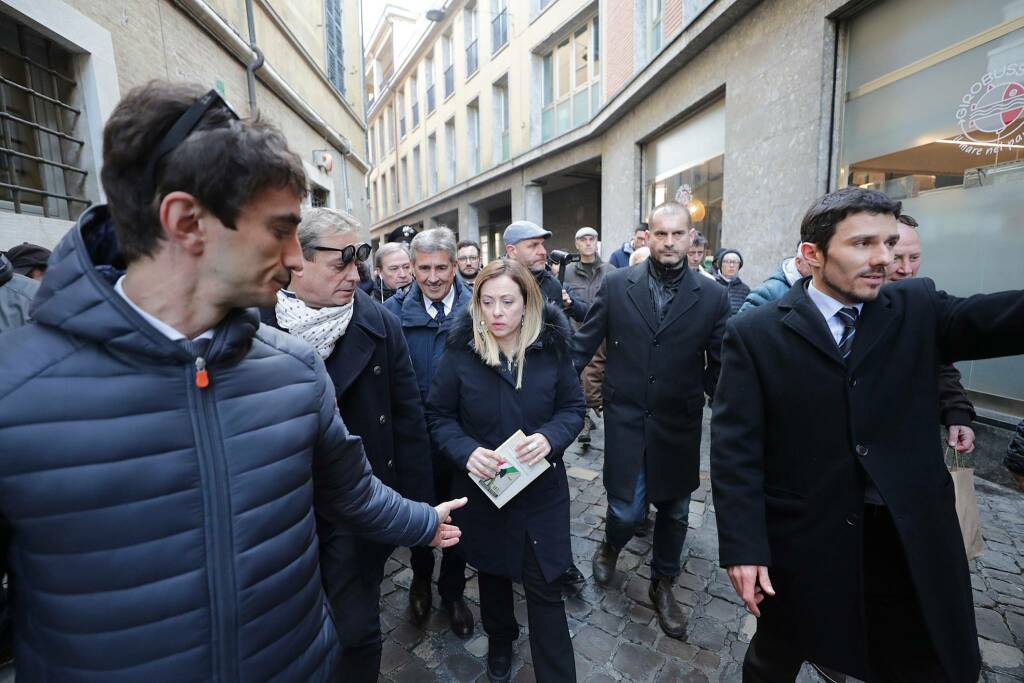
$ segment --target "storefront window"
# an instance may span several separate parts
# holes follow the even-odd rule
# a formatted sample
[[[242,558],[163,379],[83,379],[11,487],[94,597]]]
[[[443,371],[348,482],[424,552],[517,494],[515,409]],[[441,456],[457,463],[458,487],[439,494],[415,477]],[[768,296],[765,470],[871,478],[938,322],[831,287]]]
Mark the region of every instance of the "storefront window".
[[[918,219],[924,254],[920,275],[934,279],[938,287],[957,295],[1024,288],[1024,272],[1019,262],[1024,249],[1024,230],[1020,229],[1024,192],[1024,3],[1003,1],[968,3],[936,0],[925,14],[913,0],[883,0],[848,22],[847,78],[838,184],[873,187],[903,201],[904,211]],[[1019,357],[961,364],[966,388],[994,398],[992,406],[1024,401],[1024,361]]]
[[[694,220],[694,225],[709,241],[708,253],[712,254],[720,246],[723,199],[724,161],[724,125],[725,101],[719,101],[698,113],[646,145],[644,149],[644,222],[654,207],[666,201],[677,201],[687,205]]]

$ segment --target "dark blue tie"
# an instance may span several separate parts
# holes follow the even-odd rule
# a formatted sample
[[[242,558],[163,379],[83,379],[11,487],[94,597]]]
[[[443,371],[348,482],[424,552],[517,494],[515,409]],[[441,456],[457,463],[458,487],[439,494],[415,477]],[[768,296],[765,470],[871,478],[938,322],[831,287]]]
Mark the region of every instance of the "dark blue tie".
[[[432,302],[432,306],[436,312],[434,319],[440,326],[446,318],[446,316],[443,302]]]
[[[835,314],[843,324],[843,331],[838,346],[843,359],[847,359],[851,352],[859,316],[859,312],[857,308],[853,307],[843,307]]]

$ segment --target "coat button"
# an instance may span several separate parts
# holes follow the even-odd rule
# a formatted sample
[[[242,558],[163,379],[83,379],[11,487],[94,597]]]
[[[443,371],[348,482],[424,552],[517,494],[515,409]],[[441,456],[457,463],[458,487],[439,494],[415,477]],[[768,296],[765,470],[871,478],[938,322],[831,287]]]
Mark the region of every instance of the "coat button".
[[[860,456],[866,456],[869,452],[868,448],[863,445],[859,444],[855,447],[855,452]]]
[[[379,422],[382,426],[383,425],[385,424],[387,420],[385,415],[380,415],[379,418]]]
[[[393,459],[389,459],[386,464],[388,469],[394,470],[394,461]]]
[[[375,365],[372,370],[374,375],[380,375],[382,372],[382,367],[379,365]]]
[[[651,384],[655,383],[655,376],[651,375],[648,379],[649,383]]]
[[[856,387],[857,383],[857,379],[852,377],[849,380],[849,385],[851,388]]]
[[[645,416],[648,417],[652,417],[652,412],[650,411],[646,411]]]
[[[850,526],[855,526],[857,521],[858,517],[856,514],[852,514],[845,519],[846,523]]]
[[[660,347],[660,343],[656,338],[653,342],[653,346],[657,348]]]
[[[613,340],[613,345],[615,346],[619,346],[619,341],[617,340]]]

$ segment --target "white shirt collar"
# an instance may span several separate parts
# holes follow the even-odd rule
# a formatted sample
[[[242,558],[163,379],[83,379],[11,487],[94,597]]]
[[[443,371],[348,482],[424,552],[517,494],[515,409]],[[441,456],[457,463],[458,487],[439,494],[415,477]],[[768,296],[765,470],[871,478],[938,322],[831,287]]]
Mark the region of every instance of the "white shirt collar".
[[[126,276],[121,276],[115,284],[114,289],[147,323],[170,340],[175,342],[188,338],[184,334],[145,311],[129,298],[124,290],[123,283]],[[214,335],[214,329],[210,329],[195,337],[195,339],[211,339]]]
[[[808,296],[818,309],[837,343],[841,340],[844,327],[842,321],[835,317],[839,310],[848,306],[827,295],[816,288],[812,278],[808,282],[807,292]],[[861,314],[863,303],[851,305]]]
[[[452,309],[454,305],[455,297],[455,289],[456,283],[453,283],[448,293],[442,300],[443,305],[446,316],[450,315]],[[436,317],[437,311],[433,306],[433,302],[424,294],[423,299],[425,308],[429,316],[432,318]]]

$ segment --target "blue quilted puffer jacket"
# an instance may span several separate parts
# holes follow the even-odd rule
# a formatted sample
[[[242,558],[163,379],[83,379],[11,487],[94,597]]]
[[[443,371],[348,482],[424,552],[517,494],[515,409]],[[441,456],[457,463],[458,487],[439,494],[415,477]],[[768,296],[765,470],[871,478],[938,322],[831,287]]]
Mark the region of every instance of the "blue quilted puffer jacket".
[[[319,575],[314,513],[362,530],[386,545],[427,544],[437,529],[437,515],[428,504],[407,502],[372,476],[358,439],[349,435],[337,413],[333,388],[316,353],[306,343],[258,323],[256,311],[233,311],[218,327],[207,355],[209,387],[196,387],[193,356],[143,321],[113,289],[119,257],[106,209],[91,209],[56,248],[33,309],[34,324],[0,335],[0,527],[6,535],[6,566],[11,586],[18,683],[242,681],[320,681],[328,679],[338,645]]]

